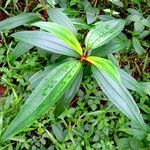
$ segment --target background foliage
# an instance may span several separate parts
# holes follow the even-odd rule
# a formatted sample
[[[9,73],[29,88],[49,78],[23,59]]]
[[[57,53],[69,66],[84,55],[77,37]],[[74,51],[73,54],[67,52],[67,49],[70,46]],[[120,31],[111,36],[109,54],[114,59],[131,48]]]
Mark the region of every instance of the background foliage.
[[[18,150],[23,149],[42,150],[47,149],[51,150],[56,149],[80,150],[85,149],[89,150],[102,149],[107,150],[112,149],[124,150],[129,149],[133,150],[148,149],[150,148],[150,132],[145,136],[142,132],[132,128],[130,121],[113,106],[107,99],[95,81],[90,76],[89,68],[85,68],[84,73],[86,75],[76,96],[70,104],[70,109],[66,110],[58,119],[53,115],[54,108],[47,112],[45,116],[35,122],[30,128],[16,136],[12,140],[5,143],[0,143],[0,149]],[[86,30],[89,29],[96,20],[106,20],[111,17],[123,18],[128,20],[125,28],[123,32],[126,36],[125,40],[127,47],[120,48],[121,51],[114,53],[119,65],[141,83],[144,89],[149,93],[150,83],[150,45],[148,37],[150,24],[149,9],[150,3],[145,0],[142,1],[138,0],[122,1],[116,0],[102,1],[94,0],[90,1],[70,0],[71,1],[63,0],[46,0],[44,4],[43,1],[34,1],[30,0],[22,1],[1,0],[0,3],[0,20],[19,14],[22,12],[38,12],[47,18],[47,15],[45,9],[51,7],[63,7],[64,12],[75,22],[79,30],[78,37],[79,39],[86,34]],[[3,33],[1,31],[0,42],[0,74],[1,78],[0,83],[0,134],[6,128],[17,113],[21,105],[31,92],[27,88],[29,84],[28,80],[31,75],[42,69],[47,65],[59,62],[64,59],[58,55],[50,54],[45,53],[39,49],[34,49],[15,60],[13,60],[9,57],[9,53],[13,50],[17,43],[18,42],[12,42],[12,38],[8,38],[8,30]],[[146,123],[149,124],[150,120],[149,116],[150,114],[150,96],[139,92],[139,93],[132,91],[132,93],[142,113]],[[23,30],[21,26],[16,29],[10,30],[9,33],[13,33],[15,30],[19,31]],[[109,59],[113,59],[111,55]],[[143,83],[148,82],[147,85]],[[79,19],[74,19],[75,17]]]

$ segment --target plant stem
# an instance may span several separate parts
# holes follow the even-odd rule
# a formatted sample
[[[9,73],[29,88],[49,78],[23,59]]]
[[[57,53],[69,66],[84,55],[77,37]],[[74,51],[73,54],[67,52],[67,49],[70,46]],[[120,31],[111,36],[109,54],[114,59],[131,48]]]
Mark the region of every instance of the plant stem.
[[[83,55],[82,55],[80,60],[82,61],[86,59],[88,55],[90,50],[86,50]]]

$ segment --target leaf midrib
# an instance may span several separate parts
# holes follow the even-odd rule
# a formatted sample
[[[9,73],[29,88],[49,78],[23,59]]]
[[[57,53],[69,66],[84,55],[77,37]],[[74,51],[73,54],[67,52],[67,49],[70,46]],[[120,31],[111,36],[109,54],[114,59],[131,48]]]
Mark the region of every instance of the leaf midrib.
[[[7,24],[8,26],[12,26],[12,24],[16,24],[16,21],[19,21],[19,20],[24,20],[24,19],[27,19],[29,16],[25,16],[25,17],[21,18],[21,16],[19,16],[20,18],[17,18],[17,15],[15,20],[15,22],[9,25],[8,25],[8,22],[10,22],[11,20],[6,20],[8,21],[7,23],[4,23],[2,22],[4,25]],[[36,15],[36,14],[32,14],[31,12],[30,17],[32,16],[32,17],[37,17],[38,18]],[[11,17],[7,19],[11,19]],[[20,23],[17,23],[17,24],[20,24]],[[33,18],[31,20],[33,20]],[[26,22],[25,20],[24,22]],[[4,29],[2,29],[3,31]],[[5,20],[4,21],[5,22]],[[23,15],[23,14],[22,14]],[[33,16],[32,15],[33,15]],[[30,19],[30,18],[29,18]],[[35,19],[35,18],[34,19]],[[22,24],[22,23],[21,24]]]
[[[130,105],[128,105],[128,103],[127,104],[125,99],[121,97],[120,93],[118,93],[113,87],[111,84],[109,84],[109,82],[107,81],[107,78],[97,69],[98,71],[106,79],[105,81],[114,89],[122,99],[124,99],[124,101],[128,107],[130,108],[130,110],[133,113],[133,116],[138,120],[139,123],[140,123],[140,125],[142,125],[143,128],[143,125],[141,124],[141,122],[139,122],[139,120],[138,117],[136,117],[136,116],[130,107]],[[126,94],[126,92],[124,92],[127,97],[129,96]],[[140,114],[140,112],[139,111],[137,112],[137,110],[136,111],[137,113]],[[105,86],[103,86],[105,88],[106,91],[109,91],[105,88]],[[123,91],[125,90],[122,88]],[[97,75],[96,76],[98,77]],[[117,101],[116,102],[117,102]],[[131,101],[132,102],[132,101]],[[133,104],[133,103],[132,103]],[[120,105],[120,104],[119,104]],[[135,108],[134,109],[135,109]],[[135,121],[136,122],[136,121]]]
[[[31,113],[27,116],[26,117],[22,122],[17,124],[16,127],[20,126],[24,121],[25,120],[38,108],[44,101],[47,97],[45,97],[45,99],[36,107],[35,108],[32,112],[32,113]],[[68,70],[68,71],[64,77],[62,78],[65,78],[68,73],[69,72],[71,72],[69,71],[73,69],[74,68],[70,68],[70,70]],[[54,77],[52,78],[55,78],[55,75],[59,72],[57,72],[53,75]],[[11,135],[11,133],[15,132],[12,130],[9,135]],[[61,67],[61,70],[66,67],[65,65],[62,69]],[[57,86],[59,84],[58,82]],[[42,89],[44,87],[43,85]],[[38,95],[38,94],[39,93],[35,94]],[[52,92],[54,89],[51,91]],[[70,63],[70,65],[71,65],[71,64]],[[60,71],[60,70],[59,69],[59,71]]]
[[[55,10],[52,10],[56,17],[60,18],[60,19],[66,26],[67,27],[69,25],[65,22],[64,22],[62,18],[57,15],[57,13],[55,13]],[[70,27],[69,26],[69,30],[72,30],[75,32],[75,30],[73,24],[70,23],[70,21],[68,22]],[[68,19],[66,16],[64,17]],[[64,13],[60,12],[61,13],[63,14]],[[73,28],[74,29],[72,29],[72,28]]]

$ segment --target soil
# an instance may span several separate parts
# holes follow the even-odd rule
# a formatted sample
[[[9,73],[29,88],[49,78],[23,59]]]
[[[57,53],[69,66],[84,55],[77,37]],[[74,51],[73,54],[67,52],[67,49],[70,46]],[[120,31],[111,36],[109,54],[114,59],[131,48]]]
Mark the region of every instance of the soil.
[[[5,95],[6,87],[5,87],[2,85],[0,85],[0,97],[3,97]]]

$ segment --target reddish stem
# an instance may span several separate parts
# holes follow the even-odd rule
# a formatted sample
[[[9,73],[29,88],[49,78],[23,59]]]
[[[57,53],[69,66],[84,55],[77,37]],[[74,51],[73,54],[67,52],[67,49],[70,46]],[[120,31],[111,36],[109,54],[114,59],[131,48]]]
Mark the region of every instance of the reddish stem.
[[[48,16],[45,3],[44,0],[42,0],[42,2],[44,9],[44,17],[46,20],[47,21]]]
[[[86,50],[83,55],[82,55],[80,60],[82,60],[80,61],[86,60],[86,59],[88,55],[90,50]]]

